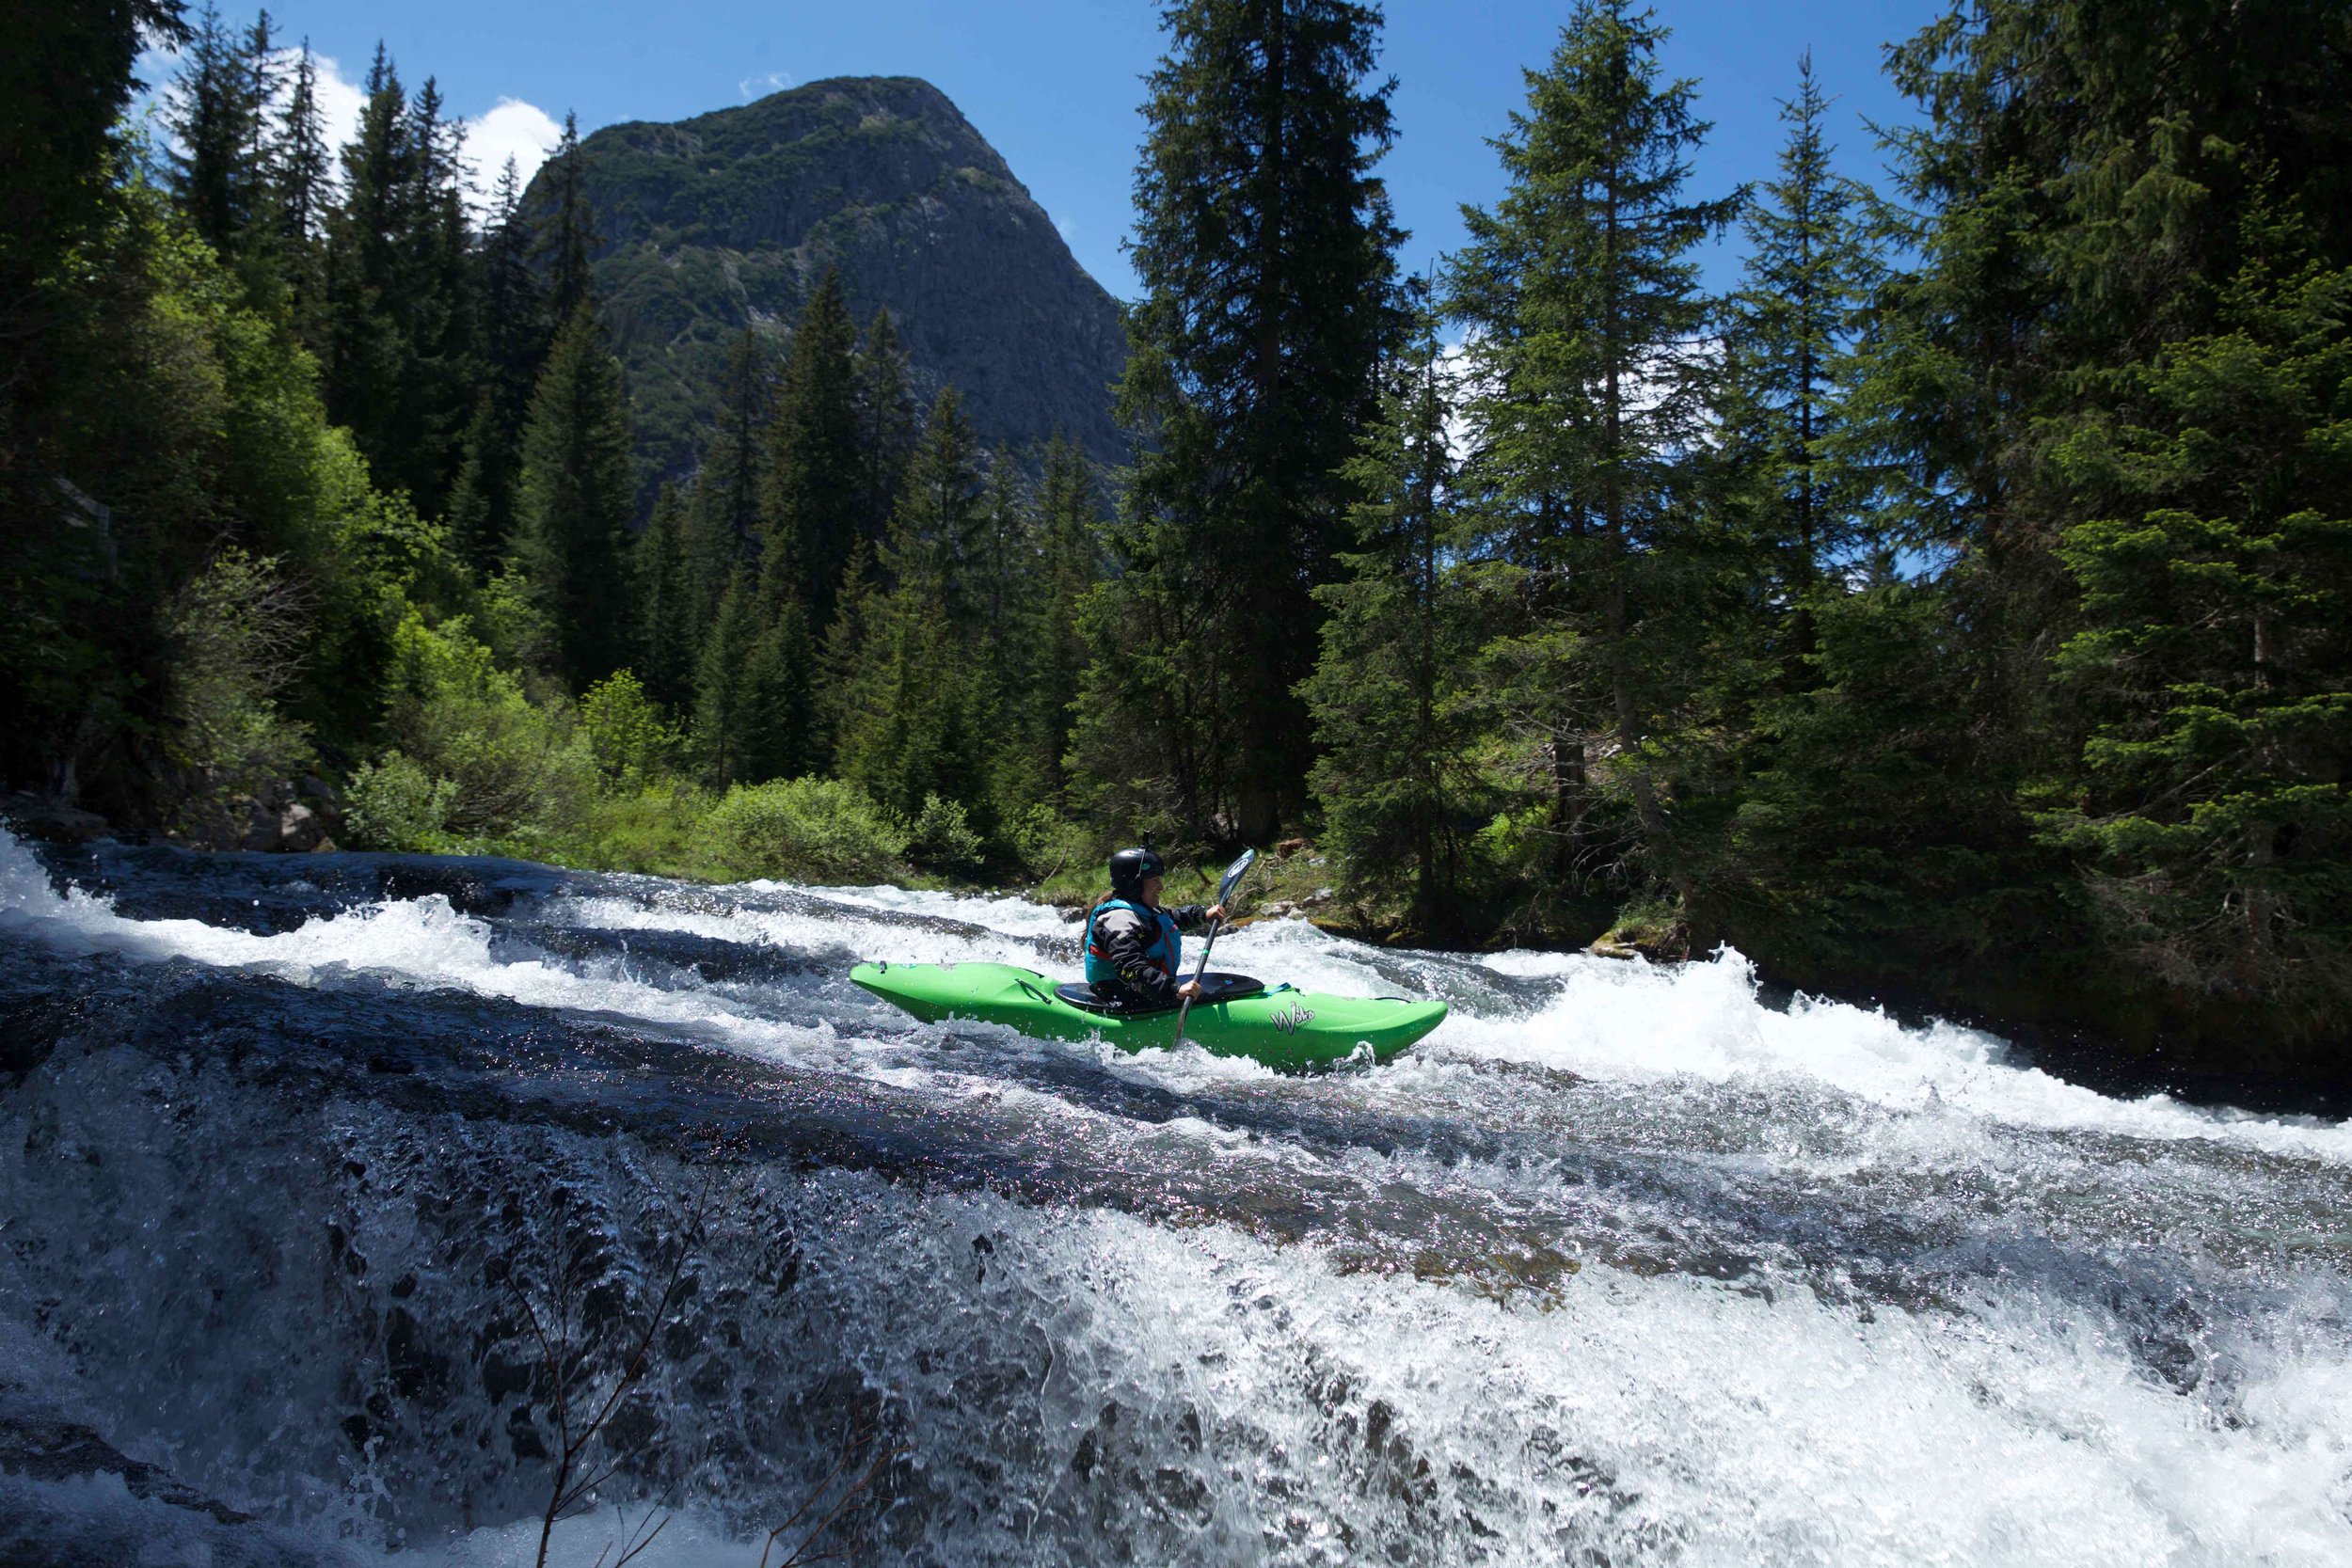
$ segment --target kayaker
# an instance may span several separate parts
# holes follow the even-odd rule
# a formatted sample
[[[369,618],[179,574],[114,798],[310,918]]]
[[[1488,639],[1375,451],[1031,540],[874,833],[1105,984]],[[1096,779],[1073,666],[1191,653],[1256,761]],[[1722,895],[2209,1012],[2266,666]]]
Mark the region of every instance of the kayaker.
[[[1111,895],[1096,905],[1089,918],[1085,944],[1085,976],[1102,1001],[1138,1010],[1176,1006],[1184,997],[1199,995],[1197,982],[1181,982],[1181,932],[1195,930],[1224,915],[1222,905],[1187,904],[1169,911],[1159,906],[1166,867],[1161,858],[1149,847],[1121,849],[1109,859]]]

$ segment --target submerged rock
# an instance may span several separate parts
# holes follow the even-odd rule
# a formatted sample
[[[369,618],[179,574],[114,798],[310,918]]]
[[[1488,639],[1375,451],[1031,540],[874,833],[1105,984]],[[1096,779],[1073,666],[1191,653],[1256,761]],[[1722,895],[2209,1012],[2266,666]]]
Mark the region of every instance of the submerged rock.
[[[110,828],[105,818],[53,797],[25,792],[0,799],[0,817],[24,836],[47,842],[87,844],[106,836]]]

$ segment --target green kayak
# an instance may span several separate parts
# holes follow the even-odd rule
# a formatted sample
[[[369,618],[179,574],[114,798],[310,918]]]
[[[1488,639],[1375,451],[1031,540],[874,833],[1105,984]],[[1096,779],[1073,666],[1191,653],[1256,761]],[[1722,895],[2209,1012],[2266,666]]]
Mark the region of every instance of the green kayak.
[[[1346,1059],[1366,1046],[1375,1060],[1385,1061],[1434,1030],[1448,1014],[1445,1003],[1390,998],[1356,998],[1264,986],[1245,976],[1210,973],[1185,1023],[1184,1036],[1213,1054],[1248,1056],[1276,1069],[1317,1066]],[[926,1022],[962,1019],[1005,1024],[1031,1037],[1076,1040],[1097,1036],[1130,1052],[1168,1047],[1175,1041],[1175,1010],[1123,1015],[1091,1005],[1089,987],[1060,984],[1038,972],[1000,963],[968,962],[956,964],[862,963],[850,971],[852,982]]]

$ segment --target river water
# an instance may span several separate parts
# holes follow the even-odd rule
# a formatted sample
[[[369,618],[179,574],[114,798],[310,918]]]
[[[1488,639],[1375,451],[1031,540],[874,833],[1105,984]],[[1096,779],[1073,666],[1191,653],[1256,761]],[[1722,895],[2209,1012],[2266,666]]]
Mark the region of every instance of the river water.
[[[1218,964],[1313,989],[1445,997],[1453,1018],[1394,1064],[1290,1078],[1200,1054],[1035,1042],[990,1026],[917,1024],[848,984],[850,961],[994,959],[1074,969],[1074,928],[1025,902],[877,889],[709,888],[498,862],[370,856],[200,857],[157,848],[40,849],[0,836],[0,1560],[67,1563],[531,1562],[566,1413],[617,1400],[580,1463],[614,1471],[554,1529],[552,1561],[587,1565],[650,1511],[669,1522],[639,1564],[756,1563],[765,1536],[814,1499],[771,1562],[870,1472],[814,1546],[888,1562],[2344,1563],[2352,1554],[2352,1126],[2097,1095],[2035,1069],[1988,1035],[1803,999],[1774,1006],[1736,954],[1668,970],[1566,955],[1386,953],[1285,920],[1228,936]]]

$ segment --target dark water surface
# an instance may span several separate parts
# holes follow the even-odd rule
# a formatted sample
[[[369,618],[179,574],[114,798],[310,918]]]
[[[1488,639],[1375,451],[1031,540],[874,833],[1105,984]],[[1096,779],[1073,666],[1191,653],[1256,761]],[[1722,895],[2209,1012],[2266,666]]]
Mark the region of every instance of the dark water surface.
[[[2098,1095],[2034,1071],[1988,1036],[1820,1003],[1769,1008],[1736,955],[1670,972],[1570,956],[1386,954],[1279,922],[1220,942],[1234,968],[1317,989],[1444,996],[1455,1016],[1391,1066],[1289,1079],[1210,1057],[1036,1042],[990,1027],[917,1025],[847,983],[854,958],[1075,965],[1072,928],[1026,904],[880,890],[712,889],[493,862],[33,850],[0,837],[0,1561],[72,1563],[530,1562],[566,1415],[599,1404],[643,1344],[642,1371],[583,1462],[619,1467],[557,1534],[554,1560],[586,1565],[648,1505],[672,1520],[641,1564],[756,1563],[761,1544],[843,1461],[877,1478],[826,1541],[887,1562],[2339,1563],[2352,1560],[2352,1128]]]

